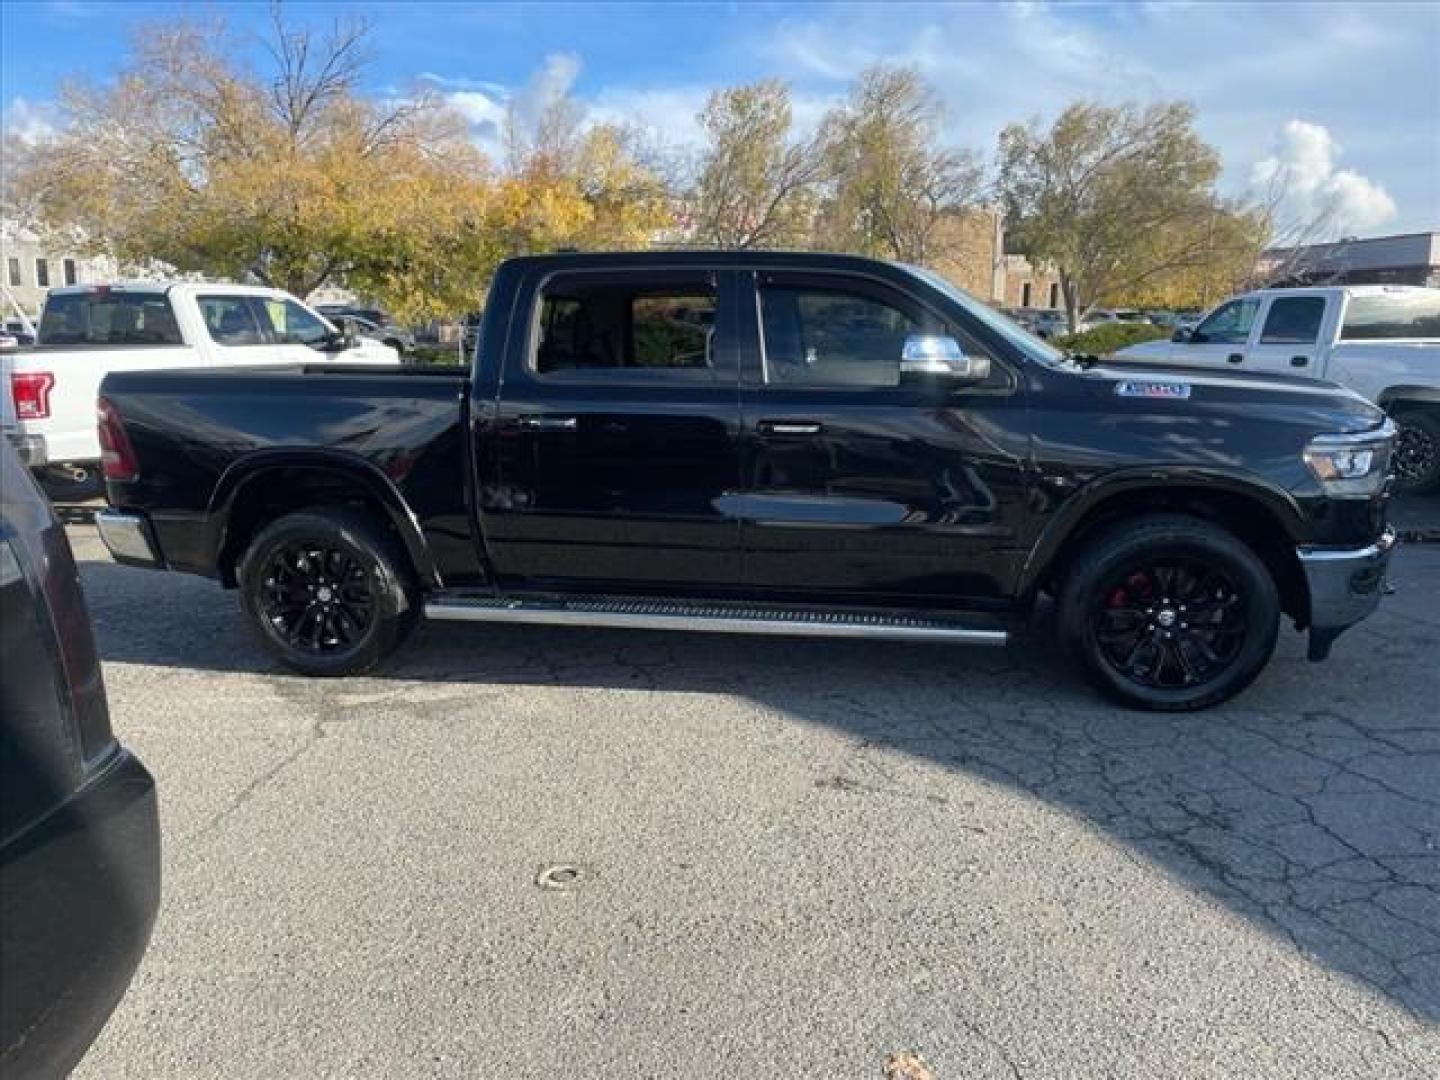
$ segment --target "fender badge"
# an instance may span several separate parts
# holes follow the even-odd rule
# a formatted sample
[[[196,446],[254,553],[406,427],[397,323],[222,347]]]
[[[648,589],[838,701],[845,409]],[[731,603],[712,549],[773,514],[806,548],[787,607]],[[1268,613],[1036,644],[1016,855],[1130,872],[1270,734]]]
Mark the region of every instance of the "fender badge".
[[[1158,399],[1185,400],[1191,396],[1191,384],[1184,382],[1147,381],[1125,380],[1118,383],[1116,387],[1116,396]]]

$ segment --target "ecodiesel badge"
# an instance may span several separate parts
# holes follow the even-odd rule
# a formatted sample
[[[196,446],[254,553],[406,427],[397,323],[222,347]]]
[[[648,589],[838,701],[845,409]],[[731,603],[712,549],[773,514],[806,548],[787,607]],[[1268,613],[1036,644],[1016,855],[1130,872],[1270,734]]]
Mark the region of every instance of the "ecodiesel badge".
[[[1116,385],[1116,396],[1127,397],[1175,400],[1185,400],[1191,397],[1191,386],[1188,382],[1145,380],[1123,380]]]

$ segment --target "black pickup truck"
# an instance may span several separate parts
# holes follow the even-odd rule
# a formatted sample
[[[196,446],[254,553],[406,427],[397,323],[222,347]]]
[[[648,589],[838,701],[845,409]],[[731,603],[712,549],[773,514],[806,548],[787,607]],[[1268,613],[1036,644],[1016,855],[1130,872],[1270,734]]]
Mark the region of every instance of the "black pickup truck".
[[[1322,660],[1336,635],[1376,608],[1394,538],[1384,519],[1392,427],[1379,410],[1345,389],[1300,378],[1100,366],[1052,348],[926,270],[854,257],[797,253],[655,252],[529,256],[502,265],[491,288],[472,369],[302,367],[110,374],[102,385],[100,428],[109,503],[98,528],[118,561],[205,574],[236,588],[261,642],[290,667],[314,676],[364,672],[393,650],[419,618],[611,626],[1002,644],[1026,626],[1038,597],[1053,597],[1062,642],[1102,690],[1146,709],[1187,710],[1223,701],[1253,681],[1273,651],[1282,613],[1310,632],[1310,657]]]

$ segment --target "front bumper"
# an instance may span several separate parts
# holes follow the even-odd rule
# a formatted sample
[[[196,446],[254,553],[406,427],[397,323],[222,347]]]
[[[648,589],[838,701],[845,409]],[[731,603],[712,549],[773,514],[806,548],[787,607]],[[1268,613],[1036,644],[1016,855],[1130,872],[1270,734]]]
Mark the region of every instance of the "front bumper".
[[[114,559],[119,563],[152,568],[163,568],[164,562],[149,522],[143,514],[110,509],[97,512],[95,519],[99,535]]]
[[[1344,630],[1367,617],[1377,608],[1384,589],[1385,573],[1396,543],[1395,530],[1388,528],[1376,542],[1358,549],[1300,548],[1297,553],[1306,578],[1310,597],[1310,628],[1309,659],[1322,660],[1326,658],[1334,641]]]

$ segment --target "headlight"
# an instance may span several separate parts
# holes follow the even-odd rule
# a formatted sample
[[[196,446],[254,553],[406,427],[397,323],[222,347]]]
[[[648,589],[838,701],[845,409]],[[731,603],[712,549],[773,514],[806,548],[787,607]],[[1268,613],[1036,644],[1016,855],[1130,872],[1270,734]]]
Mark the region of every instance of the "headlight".
[[[1383,426],[1372,431],[1356,434],[1318,435],[1307,444],[1302,455],[1308,468],[1329,495],[1342,496],[1369,496],[1379,489],[1387,474],[1393,437],[1396,429],[1388,419]]]

